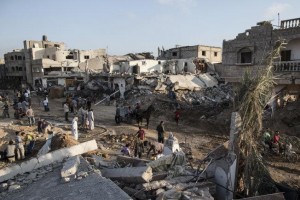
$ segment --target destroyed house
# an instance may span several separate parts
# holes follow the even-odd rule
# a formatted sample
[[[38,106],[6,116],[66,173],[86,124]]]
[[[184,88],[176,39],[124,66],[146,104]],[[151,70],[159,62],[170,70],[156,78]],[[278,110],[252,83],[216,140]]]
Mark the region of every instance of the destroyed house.
[[[214,63],[220,63],[222,60],[222,50],[220,47],[216,47],[201,45],[196,45],[192,46],[177,46],[173,48],[166,50],[158,48],[158,59],[170,60],[171,59],[183,59],[196,58],[200,58],[207,59],[209,62]]]
[[[224,80],[225,82],[238,83],[241,81],[246,71],[256,74],[261,69],[266,67],[265,61],[267,57],[272,51],[279,41],[284,41],[283,46],[280,50],[280,57],[276,58],[273,63],[274,67],[275,81],[277,84],[274,93],[279,93],[277,92],[299,95],[300,91],[300,18],[295,19],[283,20],[279,26],[275,26],[267,21],[259,22],[256,26],[252,27],[244,32],[237,35],[235,39],[229,40],[224,40],[223,42],[222,65],[217,65],[216,70]]]

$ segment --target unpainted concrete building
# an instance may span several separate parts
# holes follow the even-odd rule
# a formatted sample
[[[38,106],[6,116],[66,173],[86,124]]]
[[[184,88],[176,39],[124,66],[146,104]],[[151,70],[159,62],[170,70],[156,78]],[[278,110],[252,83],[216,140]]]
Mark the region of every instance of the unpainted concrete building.
[[[220,47],[216,47],[201,45],[196,45],[194,46],[181,46],[173,48],[166,50],[158,48],[158,59],[164,59],[168,60],[173,59],[181,59],[196,58],[200,58],[207,59],[209,62],[214,63],[220,63],[222,60],[222,50]]]
[[[105,49],[89,50],[79,50],[75,49],[71,50],[65,50],[65,44],[62,42],[56,42],[48,41],[47,36],[43,36],[42,41],[30,40],[24,40],[24,49],[20,50],[15,50],[6,54],[5,55],[5,64],[4,71],[6,75],[2,79],[15,79],[19,81],[23,81],[28,83],[34,87],[46,86],[56,84],[67,86],[72,84],[74,81],[78,80],[82,81],[86,75],[90,70],[99,71],[105,69],[105,59],[106,53]]]
[[[216,70],[225,81],[226,82],[239,83],[242,79],[246,71],[249,71],[255,74],[266,67],[266,63],[265,61],[267,57],[272,51],[278,41],[285,41],[284,49],[283,47],[280,52],[280,57],[274,60],[274,72],[276,76],[275,80],[277,84],[275,88],[274,95],[281,97],[286,93],[296,95],[300,95],[300,18],[296,19],[283,20],[280,27],[274,27],[270,22],[266,21],[257,23],[257,25],[237,35],[235,39],[226,41],[224,39],[223,44],[222,65],[215,66]]]

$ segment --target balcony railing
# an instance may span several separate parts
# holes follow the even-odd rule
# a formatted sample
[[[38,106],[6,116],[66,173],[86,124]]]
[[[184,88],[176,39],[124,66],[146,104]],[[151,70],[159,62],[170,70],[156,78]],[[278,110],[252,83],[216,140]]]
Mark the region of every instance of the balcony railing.
[[[300,27],[300,18],[294,18],[296,19],[282,20],[281,23],[281,28],[284,29],[291,28]]]
[[[277,72],[300,72],[300,61],[286,61],[282,62],[276,62],[272,65],[274,65],[274,71]]]

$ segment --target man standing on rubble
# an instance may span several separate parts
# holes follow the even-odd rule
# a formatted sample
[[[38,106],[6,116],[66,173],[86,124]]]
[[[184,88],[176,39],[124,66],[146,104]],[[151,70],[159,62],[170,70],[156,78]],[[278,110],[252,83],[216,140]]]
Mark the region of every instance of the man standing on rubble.
[[[69,107],[67,102],[65,102],[64,106],[65,120],[68,121],[70,121],[68,119]]]
[[[34,117],[34,113],[30,105],[28,110],[27,108],[26,114],[28,118],[29,122],[29,126],[35,125],[34,124],[35,122]]]
[[[163,144],[164,142],[164,134],[165,130],[164,127],[164,123],[162,120],[159,125],[158,124],[156,131],[157,129],[158,135],[158,142]]]
[[[137,137],[137,144],[139,147],[139,151],[140,149],[141,153],[144,153],[144,146],[145,136],[145,132],[139,125],[139,130],[136,134],[135,136]]]
[[[15,141],[16,145],[17,159],[22,160],[25,158],[25,153],[24,146],[19,130],[18,132],[17,130],[16,135]]]
[[[75,140],[77,141],[78,139],[78,125],[77,120],[78,122],[78,118],[79,117],[75,116],[72,121],[72,125],[71,129],[72,131],[72,135],[73,135]]]

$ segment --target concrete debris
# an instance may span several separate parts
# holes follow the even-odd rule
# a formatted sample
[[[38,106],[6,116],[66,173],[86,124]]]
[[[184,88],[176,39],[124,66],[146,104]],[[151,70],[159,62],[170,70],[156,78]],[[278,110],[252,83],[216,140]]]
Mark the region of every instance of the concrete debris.
[[[146,167],[134,167],[126,168],[108,169],[104,169],[102,172],[103,176],[107,178],[109,178],[113,180],[118,180],[131,183],[145,183],[151,181],[152,177],[152,168],[148,166]]]
[[[38,157],[42,155],[44,155],[50,151],[51,149],[51,145],[52,137],[54,136],[54,132],[53,134],[49,135],[48,139],[47,139],[45,144],[43,146],[39,151],[37,155]]]
[[[180,165],[183,166],[186,164],[186,160],[185,155],[183,152],[175,152],[175,153],[168,155],[162,157],[147,164],[147,166],[150,166],[153,170],[154,171],[167,171],[172,168],[176,165]]]
[[[147,199],[147,198],[146,194],[142,191],[137,190],[129,187],[124,187],[123,190],[125,192],[129,195],[133,197],[135,197],[141,200]]]
[[[116,164],[114,161],[105,161],[103,158],[103,157],[95,155],[92,155],[92,158],[87,158],[88,161],[89,159],[90,163],[91,163],[97,167],[102,168],[114,168]]]
[[[27,161],[23,162],[19,165],[17,164],[10,167],[7,167],[0,170],[0,182],[2,182],[12,178],[18,174],[21,174],[32,171],[33,169],[37,169],[55,162],[59,162],[63,160],[65,158],[74,156],[82,154],[97,149],[97,144],[95,140],[91,140],[68,148],[65,148],[54,151],[38,157],[37,158],[33,158]]]
[[[21,186],[16,184],[17,185],[13,185],[9,186],[8,191],[11,192],[17,190],[21,188]]]
[[[123,164],[127,165],[129,164],[134,167],[142,166],[146,166],[147,165],[145,164],[150,162],[150,160],[143,159],[130,157],[126,156],[118,155],[117,158],[117,162],[122,165]]]
[[[72,157],[66,160],[66,161],[63,165],[63,167],[61,171],[61,177],[63,178],[71,176],[76,174],[78,167],[78,166],[80,163],[80,161],[79,156],[76,156]]]

